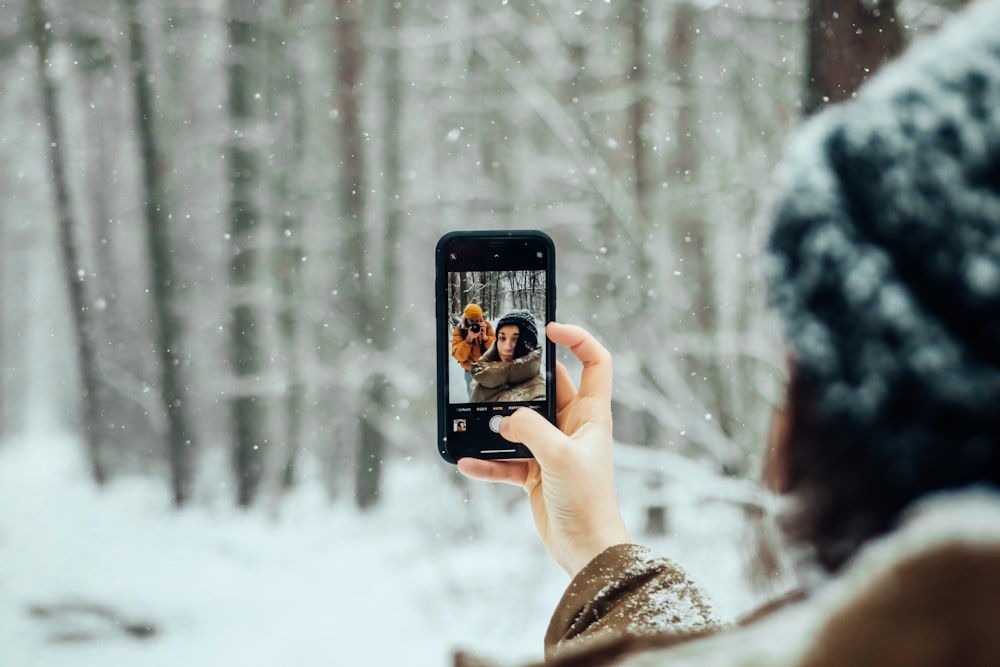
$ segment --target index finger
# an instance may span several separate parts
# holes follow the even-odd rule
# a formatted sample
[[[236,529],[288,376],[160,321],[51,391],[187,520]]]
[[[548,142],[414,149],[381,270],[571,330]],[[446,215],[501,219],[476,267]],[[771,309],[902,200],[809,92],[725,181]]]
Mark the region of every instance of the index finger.
[[[612,392],[612,361],[610,353],[586,330],[578,326],[550,322],[546,328],[546,332],[550,340],[569,349],[583,365],[578,395],[610,401]]]
[[[562,362],[556,361],[556,405],[557,413],[563,410],[577,395],[577,390],[568,370]]]

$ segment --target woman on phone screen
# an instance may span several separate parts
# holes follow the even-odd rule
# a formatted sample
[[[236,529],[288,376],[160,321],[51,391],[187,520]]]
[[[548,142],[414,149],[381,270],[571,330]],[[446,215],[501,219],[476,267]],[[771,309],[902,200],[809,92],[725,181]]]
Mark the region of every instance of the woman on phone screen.
[[[534,317],[528,310],[513,310],[498,320],[496,326],[496,342],[472,367],[471,373],[473,380],[471,402],[517,402],[545,399],[545,381],[542,363],[542,348],[539,344],[537,325]]]

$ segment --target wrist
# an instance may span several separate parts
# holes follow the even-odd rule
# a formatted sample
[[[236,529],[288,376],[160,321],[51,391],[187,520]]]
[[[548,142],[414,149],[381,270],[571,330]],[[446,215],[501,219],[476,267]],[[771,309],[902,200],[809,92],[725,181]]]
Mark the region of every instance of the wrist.
[[[590,535],[574,549],[566,557],[560,564],[570,577],[574,577],[595,558],[608,549],[621,544],[631,544],[632,541],[623,522],[620,526],[610,527],[599,534]]]

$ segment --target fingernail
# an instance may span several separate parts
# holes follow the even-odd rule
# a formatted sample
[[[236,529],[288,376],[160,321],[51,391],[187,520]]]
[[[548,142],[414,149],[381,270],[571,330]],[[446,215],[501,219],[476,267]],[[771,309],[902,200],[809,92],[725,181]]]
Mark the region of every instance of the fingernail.
[[[506,433],[509,429],[509,425],[510,417],[508,416],[504,416],[499,423],[499,432],[502,436],[506,436]]]

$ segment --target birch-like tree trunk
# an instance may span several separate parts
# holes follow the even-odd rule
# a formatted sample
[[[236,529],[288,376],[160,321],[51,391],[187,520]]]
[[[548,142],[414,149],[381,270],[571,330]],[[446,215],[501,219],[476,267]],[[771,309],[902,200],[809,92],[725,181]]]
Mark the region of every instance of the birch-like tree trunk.
[[[84,287],[85,269],[81,264],[76,235],[78,226],[73,213],[67,174],[62,120],[54,81],[50,73],[50,59],[52,40],[51,22],[42,0],[29,0],[28,10],[31,17],[31,32],[37,56],[38,76],[48,147],[49,173],[55,198],[62,266],[72,312],[74,334],[82,386],[82,429],[87,449],[91,475],[99,485],[107,480],[107,468],[99,438],[100,407],[98,403],[98,382],[91,321]]]
[[[270,372],[267,341],[269,323],[265,300],[267,289],[263,282],[267,267],[266,259],[270,251],[260,199],[267,183],[262,177],[263,163],[258,115],[264,93],[258,84],[262,76],[259,52],[264,46],[259,0],[231,0],[228,4],[228,33],[230,52],[228,64],[228,116],[227,163],[230,188],[229,221],[232,263],[230,276],[232,300],[230,327],[231,362],[236,378],[235,394],[230,401],[235,437],[233,458],[237,483],[237,500],[241,506],[249,506],[253,502],[265,472],[268,449],[276,445],[268,434],[271,407],[261,379]]]
[[[147,250],[149,258],[151,294],[155,316],[155,347],[159,366],[162,403],[167,420],[167,446],[174,503],[181,506],[188,500],[193,479],[193,433],[187,413],[186,394],[181,371],[185,359],[181,324],[175,309],[175,299],[178,285],[174,270],[174,247],[170,233],[170,205],[167,192],[166,169],[158,143],[156,127],[157,112],[139,0],[125,0],[128,19],[129,48],[134,100],[135,128],[139,144],[144,206],[143,210],[147,233]]]
[[[280,164],[286,165],[274,173],[272,186],[280,212],[273,264],[275,282],[279,299],[276,312],[278,335],[283,365],[282,372],[285,391],[281,408],[284,413],[282,434],[283,455],[279,461],[282,487],[293,485],[298,454],[302,448],[306,391],[303,366],[306,362],[303,334],[304,280],[302,265],[305,249],[303,245],[303,198],[301,181],[305,180],[306,174],[302,167],[306,159],[306,110],[303,98],[302,83],[303,73],[285,46],[290,33],[287,27],[299,8],[296,2],[285,2],[282,13],[283,30],[275,31],[268,40],[270,59],[277,64],[276,73],[271,78],[273,95],[269,97],[269,116],[283,121],[275,131],[279,139],[275,148]]]

